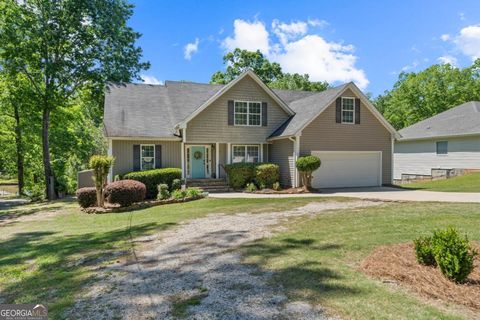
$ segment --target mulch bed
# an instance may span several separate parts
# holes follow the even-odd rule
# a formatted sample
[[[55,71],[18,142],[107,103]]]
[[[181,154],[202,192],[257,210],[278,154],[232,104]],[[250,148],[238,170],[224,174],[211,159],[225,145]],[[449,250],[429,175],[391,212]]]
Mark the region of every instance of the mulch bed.
[[[474,269],[464,284],[458,284],[450,281],[443,276],[439,268],[421,265],[416,261],[413,243],[380,246],[362,261],[361,268],[364,273],[387,282],[396,282],[413,290],[422,296],[463,305],[476,312],[480,311],[480,259],[478,255],[474,262]],[[473,244],[479,253],[480,246],[478,244]]]
[[[255,192],[252,193],[265,194],[294,194],[311,193],[308,191],[306,191],[302,188],[290,188],[281,190],[277,190],[266,188],[264,189],[255,191]]]
[[[94,207],[82,208],[81,210],[87,213],[99,214],[115,212],[121,212],[138,210],[160,205],[179,203],[187,202],[201,199],[206,197],[206,194],[203,194],[197,197],[188,197],[181,199],[172,199],[174,198],[163,200],[149,200],[137,203],[132,204],[131,206],[125,207],[121,207],[115,204],[111,204],[106,202],[104,208],[100,207]]]

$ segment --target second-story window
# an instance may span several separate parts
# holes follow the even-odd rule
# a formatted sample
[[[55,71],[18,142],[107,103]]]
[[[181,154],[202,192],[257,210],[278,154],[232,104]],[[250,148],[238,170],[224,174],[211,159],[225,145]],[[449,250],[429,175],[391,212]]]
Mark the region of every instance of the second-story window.
[[[354,123],[354,112],[355,108],[354,106],[355,100],[354,98],[350,98],[342,97],[342,123]]]
[[[257,102],[235,101],[234,108],[234,121],[235,125],[240,126],[261,126],[261,103]]]

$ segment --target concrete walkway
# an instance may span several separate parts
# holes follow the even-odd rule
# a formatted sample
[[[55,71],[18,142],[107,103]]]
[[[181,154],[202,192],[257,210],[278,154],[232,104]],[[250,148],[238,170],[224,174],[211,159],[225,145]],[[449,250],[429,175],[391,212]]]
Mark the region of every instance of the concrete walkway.
[[[398,188],[384,187],[371,187],[367,188],[333,189],[326,189],[319,193],[295,194],[262,194],[240,193],[222,193],[210,194],[209,197],[214,198],[268,198],[291,197],[349,197],[365,199],[369,199],[393,201],[425,201],[448,202],[457,202],[480,203],[480,193],[466,193],[440,192],[416,190],[407,190]]]

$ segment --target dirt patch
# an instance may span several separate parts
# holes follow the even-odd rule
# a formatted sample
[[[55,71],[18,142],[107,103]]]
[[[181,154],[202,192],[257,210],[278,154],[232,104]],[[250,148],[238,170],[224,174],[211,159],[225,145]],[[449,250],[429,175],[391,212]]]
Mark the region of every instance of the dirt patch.
[[[474,262],[474,269],[465,283],[461,284],[457,284],[445,278],[438,268],[420,265],[416,260],[413,243],[380,246],[364,259],[361,265],[362,271],[369,275],[387,282],[395,282],[408,287],[422,296],[429,298],[438,299],[444,302],[453,303],[465,306],[470,309],[476,312],[480,312],[480,258],[477,256]],[[479,249],[478,244],[475,248]]]

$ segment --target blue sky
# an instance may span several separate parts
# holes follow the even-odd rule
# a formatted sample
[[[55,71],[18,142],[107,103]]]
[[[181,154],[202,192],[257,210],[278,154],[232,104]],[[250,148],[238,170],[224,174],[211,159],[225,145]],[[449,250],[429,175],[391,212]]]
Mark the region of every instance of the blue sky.
[[[151,68],[142,74],[146,82],[155,83],[167,80],[186,80],[198,82],[207,82],[215,71],[224,69],[221,57],[230,49],[238,46],[247,49],[260,49],[270,60],[279,62],[286,72],[308,73],[312,80],[326,80],[332,84],[353,81],[365,91],[377,95],[392,87],[401,71],[419,71],[433,64],[449,62],[459,67],[469,66],[475,58],[480,56],[480,1],[301,1],[169,1],[135,0],[134,14],[129,23],[137,31],[143,34],[138,43],[143,49],[145,59],[151,62]]]

